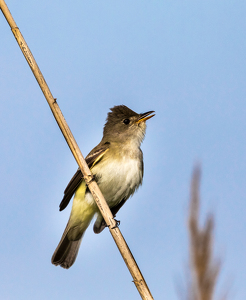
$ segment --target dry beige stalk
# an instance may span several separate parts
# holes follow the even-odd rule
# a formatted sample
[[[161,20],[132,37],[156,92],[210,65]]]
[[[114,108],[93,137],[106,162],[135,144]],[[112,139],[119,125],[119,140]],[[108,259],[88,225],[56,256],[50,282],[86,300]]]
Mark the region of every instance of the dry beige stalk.
[[[145,280],[132,254],[119,229],[116,225],[116,222],[101,192],[93,178],[91,173],[77,144],[56,101],[53,97],[51,92],[31,52],[13,18],[4,0],[0,0],[0,8],[8,23],[15,37],[17,42],[31,69],[44,95],[61,130],[84,176],[84,178],[98,206],[101,213],[105,220],[121,254],[133,278],[133,281],[142,299],[147,300],[152,300],[153,298]]]

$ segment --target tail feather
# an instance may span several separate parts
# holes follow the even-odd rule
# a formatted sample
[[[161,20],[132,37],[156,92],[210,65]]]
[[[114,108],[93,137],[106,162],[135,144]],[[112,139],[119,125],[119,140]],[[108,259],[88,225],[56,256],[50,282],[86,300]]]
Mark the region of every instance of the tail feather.
[[[73,203],[72,209],[69,220],[59,243],[53,255],[51,260],[52,264],[61,266],[66,269],[70,268],[73,264],[75,262],[83,236],[93,217],[96,211],[95,209],[95,205],[89,201],[84,201],[85,199],[86,185],[84,181],[82,183],[76,191]]]
[[[63,240],[62,244],[58,247],[57,248],[54,253],[51,260],[52,264],[57,265],[55,266],[59,265],[64,268],[67,269],[71,267],[75,261],[75,260],[77,256],[82,239],[82,238],[76,241],[69,241],[67,237],[67,235]]]
[[[68,224],[58,245],[53,255],[51,260],[52,264],[57,265],[55,266],[59,265],[62,267],[66,269],[70,268],[73,264],[74,263],[78,253],[79,249],[84,233],[85,232],[82,233],[80,238],[77,240],[69,240],[68,235],[69,229],[69,221]]]

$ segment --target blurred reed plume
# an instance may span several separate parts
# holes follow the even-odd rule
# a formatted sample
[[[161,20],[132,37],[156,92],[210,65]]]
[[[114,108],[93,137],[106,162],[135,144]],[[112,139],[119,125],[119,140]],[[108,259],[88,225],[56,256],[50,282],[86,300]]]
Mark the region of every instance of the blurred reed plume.
[[[208,214],[205,221],[204,227],[199,225],[199,219],[200,199],[199,192],[201,171],[199,167],[195,167],[193,173],[191,185],[190,205],[188,222],[189,230],[189,241],[190,263],[191,276],[188,291],[188,300],[210,300],[214,299],[215,289],[220,269],[220,261],[213,258],[213,246],[214,224],[214,217],[212,214]]]

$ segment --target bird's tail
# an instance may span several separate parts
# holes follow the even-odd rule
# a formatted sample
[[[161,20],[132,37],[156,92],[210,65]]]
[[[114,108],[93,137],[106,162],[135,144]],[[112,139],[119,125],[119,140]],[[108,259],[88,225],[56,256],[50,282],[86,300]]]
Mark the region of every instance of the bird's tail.
[[[71,215],[66,227],[59,243],[53,255],[51,260],[52,264],[57,265],[55,266],[59,265],[64,268],[67,269],[71,267],[75,261],[77,256],[82,239],[86,230],[90,223],[92,218],[93,218],[94,212],[90,211],[87,215],[83,222],[79,222],[78,224],[74,225],[71,219]]]
[[[53,255],[51,260],[52,264],[61,266],[66,269],[70,268],[73,264],[75,262],[83,236],[93,217],[95,213],[95,206],[88,202],[84,200],[86,188],[85,182],[83,182],[77,190],[74,199],[72,209],[69,220],[59,243]]]
[[[74,263],[78,253],[79,249],[83,236],[84,233],[86,229],[82,233],[80,238],[76,240],[71,240],[68,238],[68,234],[70,227],[68,222],[61,239],[53,255],[51,260],[52,264],[57,265],[55,266],[59,265],[62,267],[66,269],[70,268],[73,264]]]

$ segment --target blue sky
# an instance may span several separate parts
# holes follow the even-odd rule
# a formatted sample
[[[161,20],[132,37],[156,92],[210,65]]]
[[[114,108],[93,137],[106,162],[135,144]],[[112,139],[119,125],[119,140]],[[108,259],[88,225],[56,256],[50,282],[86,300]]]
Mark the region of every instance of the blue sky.
[[[188,257],[187,215],[191,173],[195,162],[200,160],[202,167],[201,199],[203,220],[207,211],[213,211],[216,219],[215,238],[216,256],[222,259],[222,268],[217,293],[229,290],[229,299],[246,300],[246,220],[246,158],[245,130],[246,126],[246,38],[246,1],[88,1],[17,1],[7,0],[7,4],[16,22],[28,44],[84,155],[88,153],[101,139],[103,126],[110,107],[123,103],[139,113],[154,109],[157,115],[148,122],[147,134],[142,146],[144,154],[145,172],[143,185],[116,216],[121,220],[120,228],[137,261],[155,299],[178,299],[179,287],[186,280]],[[0,299],[140,299],[131,277],[108,231],[96,236],[90,226],[84,237],[76,263],[68,270],[53,266],[50,260],[65,227],[70,212],[71,204],[63,213],[57,210],[66,185],[77,169],[77,165],[21,52],[2,14],[0,20],[0,103],[1,137],[0,164],[1,212],[0,225],[1,245]]]

